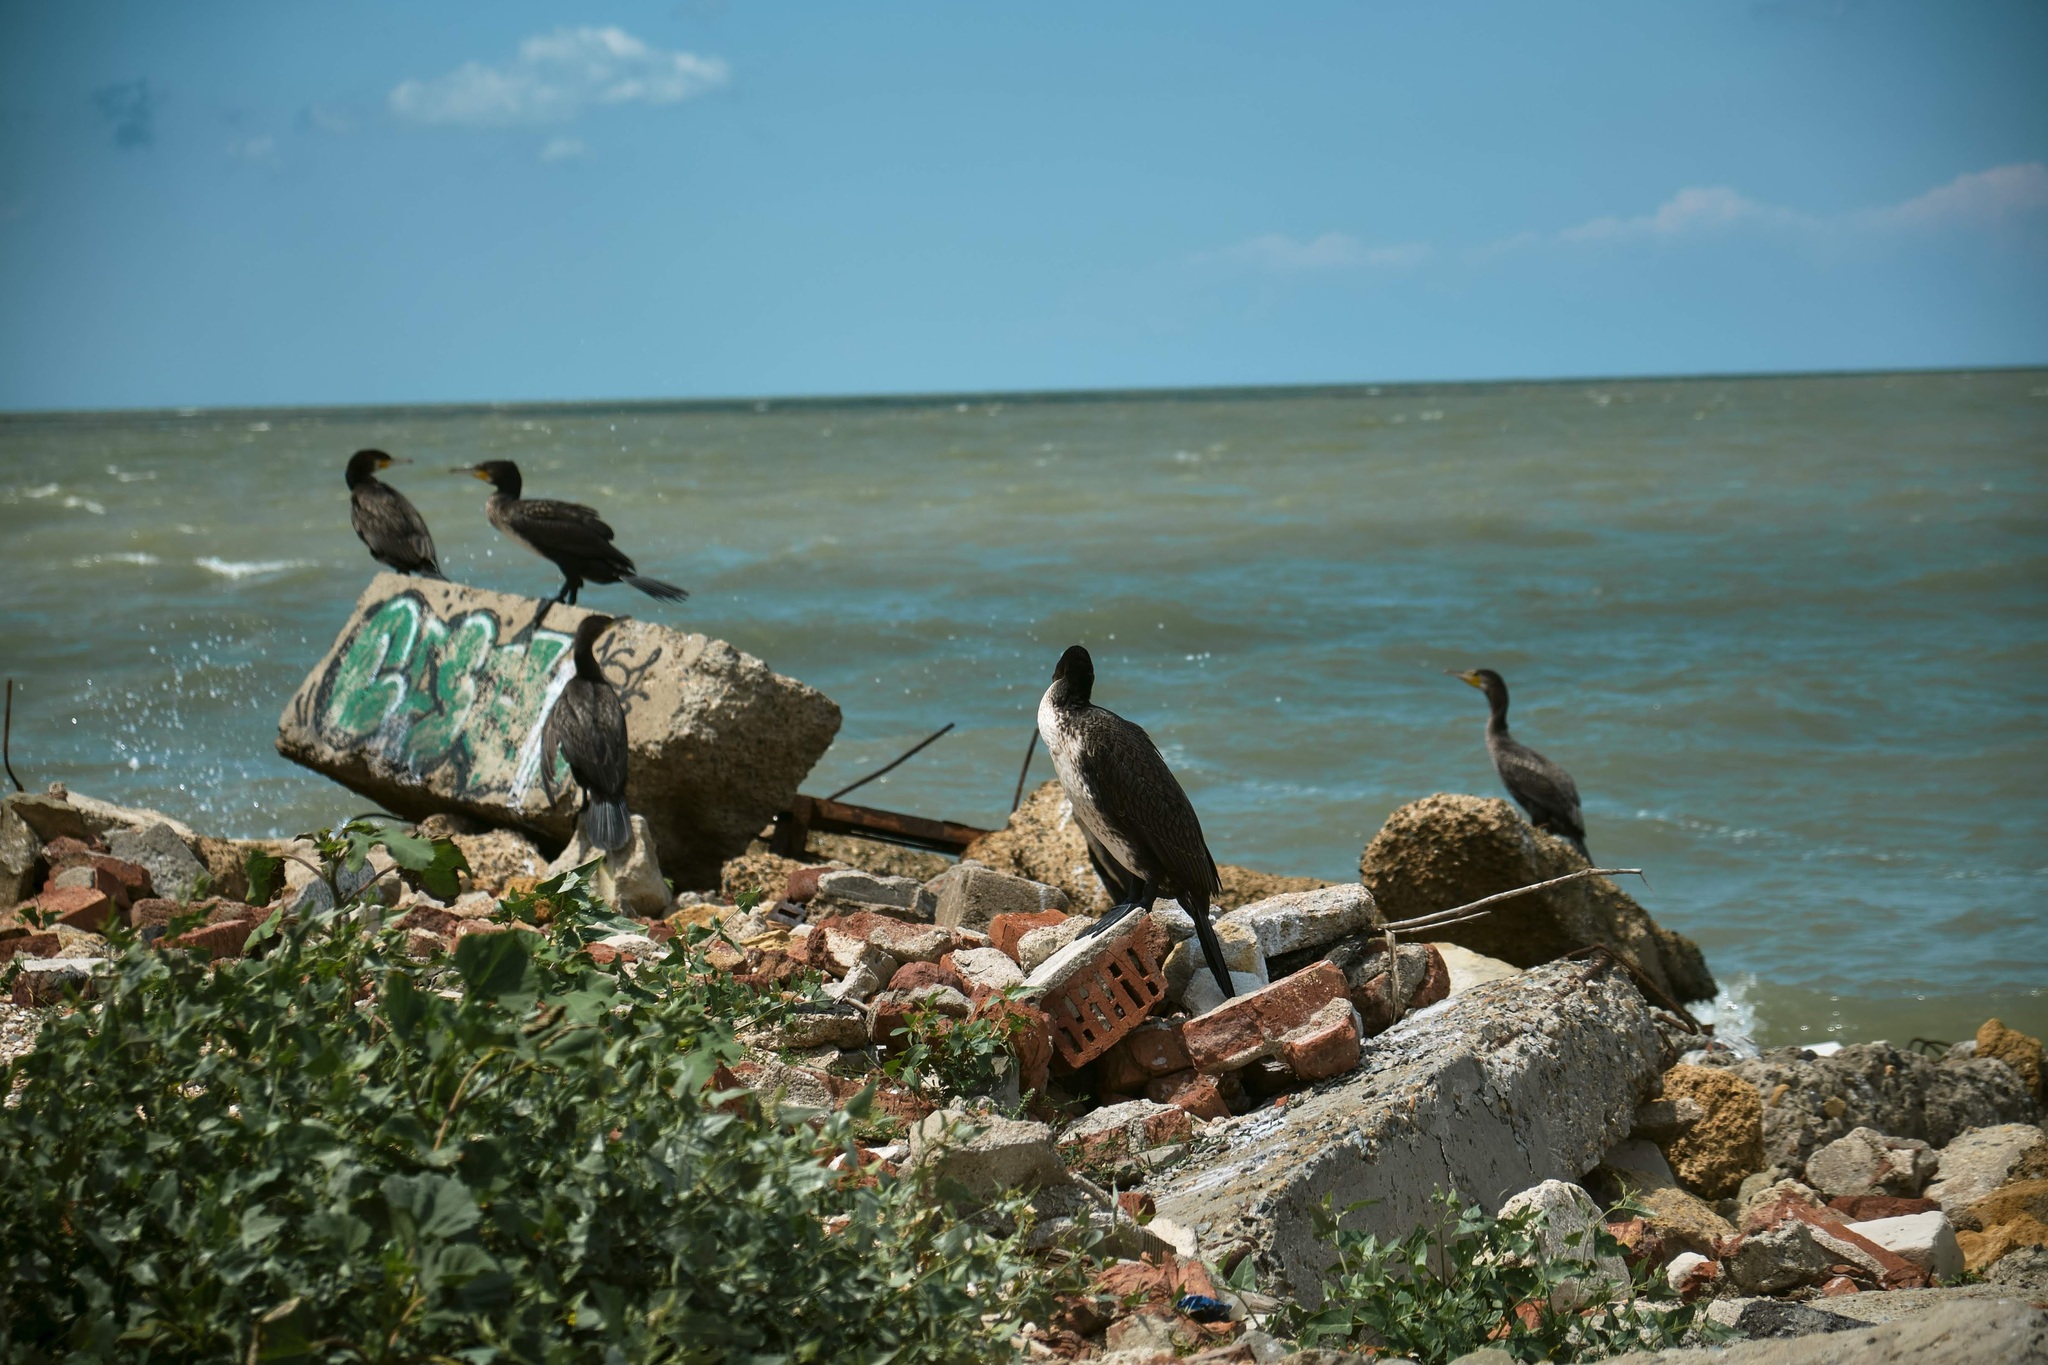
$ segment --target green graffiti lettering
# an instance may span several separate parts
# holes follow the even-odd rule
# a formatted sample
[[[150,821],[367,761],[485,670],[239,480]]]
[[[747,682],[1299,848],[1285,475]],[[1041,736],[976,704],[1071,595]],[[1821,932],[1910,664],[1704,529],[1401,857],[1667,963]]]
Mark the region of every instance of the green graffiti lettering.
[[[407,763],[415,772],[424,772],[442,763],[475,758],[470,736],[465,730],[478,696],[480,673],[490,664],[497,633],[496,619],[487,613],[479,612],[466,616],[451,629],[443,627],[433,671],[434,711],[413,725],[404,745]]]
[[[366,622],[340,663],[331,688],[326,726],[348,738],[361,739],[376,733],[407,691],[405,678],[391,670],[400,668],[412,653],[419,634],[421,611],[417,600],[399,597],[386,603]]]

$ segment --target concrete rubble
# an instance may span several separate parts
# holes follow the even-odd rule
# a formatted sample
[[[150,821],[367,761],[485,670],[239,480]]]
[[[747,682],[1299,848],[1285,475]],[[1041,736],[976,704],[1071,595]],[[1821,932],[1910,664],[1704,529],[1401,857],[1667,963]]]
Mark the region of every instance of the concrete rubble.
[[[2038,1123],[2038,1043],[1995,1022],[1945,1059],[1869,1043],[1834,1053],[1709,1051],[1621,966],[1601,960],[1515,962],[1474,951],[1474,942],[1527,958],[1532,941],[1409,942],[1388,954],[1385,919],[1495,890],[1485,878],[1565,857],[1545,835],[1515,834],[1462,798],[1402,817],[1366,851],[1376,885],[1239,877],[1243,897],[1215,918],[1240,994],[1223,1001],[1199,955],[1189,915],[1170,901],[1091,936],[1093,885],[1053,859],[1073,851],[1044,792],[987,854],[924,876],[842,839],[830,860],[807,862],[744,849],[700,881],[724,892],[673,891],[659,816],[635,815],[633,844],[604,860],[573,840],[550,862],[547,833],[446,809],[421,830],[456,840],[471,868],[445,905],[379,852],[347,883],[420,959],[450,952],[466,935],[516,929],[499,905],[569,867],[599,861],[596,891],[632,923],[583,949],[599,968],[629,972],[698,935],[693,963],[784,999],[772,1022],[742,1032],[743,1055],[714,1083],[792,1117],[869,1095],[884,1139],[860,1157],[864,1174],[931,1176],[948,1197],[983,1206],[1014,1190],[1030,1196],[1039,1246],[1086,1230],[1104,1263],[1092,1293],[1030,1339],[1055,1355],[1123,1348],[1128,1359],[1317,1359],[1270,1335],[1279,1296],[1316,1307],[1333,1250],[1315,1229],[1325,1202],[1350,1226],[1395,1238],[1426,1220],[1441,1187],[1501,1213],[1535,1208],[1550,1256],[1582,1262],[1563,1299],[1590,1308],[1638,1271],[1742,1334],[1784,1338],[1731,1349],[1796,1349],[1883,1333],[1910,1343],[1962,1293],[2048,1295],[2048,1140]],[[14,958],[14,1007],[43,1011],[89,995],[112,955],[111,927],[231,962],[272,909],[218,894],[250,850],[293,851],[280,841],[211,841],[160,817],[53,794],[0,801],[0,876],[21,902],[0,916],[0,966]],[[1680,996],[1687,957],[1664,932],[1599,890],[1531,917],[1549,934],[1608,941],[1657,960]],[[908,1045],[966,1027],[998,1029],[1009,1045],[991,1083],[900,1072]],[[291,863],[278,905],[300,914],[323,903],[325,883]],[[1226,1305],[1228,1319],[1205,1324],[1175,1307],[1190,1292]],[[1226,1289],[1221,1272],[1250,1257],[1263,1295]],[[1974,1329],[1986,1342],[2025,1324],[1987,1318]],[[1621,1255],[1584,1249],[1587,1232],[1613,1237]],[[1902,1321],[1866,1329],[1887,1303]]]
[[[531,832],[553,846],[569,841],[578,804],[572,780],[549,802],[540,773],[540,735],[549,708],[572,671],[570,643],[583,609],[558,605],[544,627],[524,636],[539,605],[534,600],[440,581],[381,572],[369,583],[332,647],[293,696],[279,722],[278,751],[405,817],[454,812]],[[839,728],[839,709],[824,695],[723,642],[629,619],[606,633],[598,652],[626,704],[631,759],[627,803],[649,819],[661,863],[682,886],[707,886],[789,800]]]

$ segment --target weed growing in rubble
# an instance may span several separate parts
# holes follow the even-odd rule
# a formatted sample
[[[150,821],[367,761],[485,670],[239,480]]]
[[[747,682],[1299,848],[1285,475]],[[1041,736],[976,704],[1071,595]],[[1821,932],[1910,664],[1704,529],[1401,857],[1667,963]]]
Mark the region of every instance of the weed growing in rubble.
[[[784,1124],[740,1095],[706,1090],[720,1062],[738,1056],[727,1019],[706,988],[723,977],[690,947],[627,974],[599,971],[581,948],[610,918],[574,875],[543,887],[553,901],[546,934],[507,931],[463,936],[453,956],[422,964],[404,956],[402,932],[372,929],[353,904],[266,924],[259,957],[209,967],[199,955],[131,945],[101,984],[97,1004],[50,1016],[33,1051],[0,1073],[0,1093],[20,1086],[0,1131],[0,1360],[709,1361],[729,1359],[963,1361],[990,1357],[1022,1308],[1026,1266],[1013,1244],[967,1224],[910,1182],[860,1186],[828,1170],[821,1155],[850,1146],[852,1114]]]
[[[1317,1213],[1318,1234],[1334,1241],[1338,1262],[1325,1274],[1323,1310],[1312,1314],[1297,1310],[1290,1327],[1305,1347],[1328,1342],[1369,1342],[1429,1365],[1439,1365],[1486,1345],[1504,1348],[1519,1361],[1578,1361],[1675,1345],[1695,1328],[1696,1308],[1679,1304],[1652,1274],[1618,1287],[1616,1300],[1576,1312],[1553,1306],[1576,1298],[1566,1285],[1580,1288],[1587,1270],[1581,1262],[1550,1257],[1543,1251],[1538,1209],[1496,1219],[1453,1193],[1436,1192],[1439,1216],[1400,1238],[1384,1242],[1371,1233],[1342,1230],[1327,1207]],[[1604,1228],[1594,1228],[1590,1256],[1622,1256],[1622,1247]],[[1581,1233],[1566,1238],[1576,1251]]]
[[[1021,1014],[999,1008],[959,1021],[925,1005],[909,1010],[903,1026],[894,1035],[905,1040],[903,1048],[883,1064],[887,1075],[932,1103],[943,1105],[951,1097],[992,1095],[1002,1090],[1015,1074],[1018,1065],[1013,1041],[1026,1024]],[[1004,1001],[1012,1000],[1017,993],[1014,988],[1001,994]]]

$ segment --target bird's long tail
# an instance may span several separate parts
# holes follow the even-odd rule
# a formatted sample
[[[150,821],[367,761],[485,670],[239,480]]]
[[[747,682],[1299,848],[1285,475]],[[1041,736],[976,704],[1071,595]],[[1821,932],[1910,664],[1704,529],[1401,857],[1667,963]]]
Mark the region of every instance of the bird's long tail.
[[[415,571],[418,576],[435,580],[446,581],[446,576],[437,564],[428,564]]]
[[[1586,844],[1582,837],[1565,834],[1564,838],[1573,845],[1590,866],[1594,865]]]
[[[651,597],[663,600],[683,600],[689,596],[687,590],[662,581],[639,575],[629,575],[625,580],[628,584]]]
[[[592,798],[584,811],[582,819],[582,832],[590,844],[609,853],[626,846],[632,837],[629,815],[624,798]]]

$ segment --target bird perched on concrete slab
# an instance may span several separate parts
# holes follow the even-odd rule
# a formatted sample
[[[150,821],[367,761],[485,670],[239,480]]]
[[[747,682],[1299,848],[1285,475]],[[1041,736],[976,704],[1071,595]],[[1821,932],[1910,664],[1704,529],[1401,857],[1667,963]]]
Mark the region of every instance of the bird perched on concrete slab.
[[[351,516],[354,529],[375,560],[401,572],[439,579],[444,577],[438,565],[435,547],[424,519],[407,497],[375,477],[375,473],[401,461],[381,450],[358,450],[348,462],[344,478],[351,495]]]
[[[594,651],[598,638],[615,623],[614,618],[593,614],[578,622],[573,647],[574,675],[564,687],[543,725],[540,767],[543,784],[551,802],[555,795],[553,780],[557,752],[563,756],[584,797],[578,824],[587,843],[608,853],[625,846],[633,837],[625,798],[628,764],[628,748],[624,706],[615,687],[605,678]]]
[[[1172,895],[1192,918],[1207,963],[1226,999],[1235,993],[1208,911],[1221,883],[1193,806],[1143,728],[1091,701],[1095,675],[1090,653],[1078,644],[1063,653],[1038,710],[1038,729],[1086,840],[1092,864],[1115,903],[1086,933],[1101,933],[1134,911],[1149,911],[1159,894]]]
[[[1485,693],[1491,709],[1486,729],[1487,745],[1497,772],[1511,797],[1521,805],[1533,826],[1568,840],[1590,864],[1579,796],[1574,780],[1562,767],[1512,737],[1508,725],[1509,692],[1502,676],[1492,669],[1468,671],[1445,670]]]
[[[688,596],[687,590],[639,574],[632,559],[613,544],[614,532],[592,508],[578,504],[522,497],[523,482],[517,464],[511,461],[495,460],[450,471],[469,474],[494,486],[494,494],[486,501],[486,514],[493,526],[517,543],[555,564],[565,577],[561,591],[543,603],[535,618],[536,627],[550,609],[561,602],[576,605],[579,591],[586,582],[604,584],[624,582],[656,599],[681,600]]]

